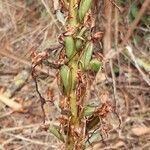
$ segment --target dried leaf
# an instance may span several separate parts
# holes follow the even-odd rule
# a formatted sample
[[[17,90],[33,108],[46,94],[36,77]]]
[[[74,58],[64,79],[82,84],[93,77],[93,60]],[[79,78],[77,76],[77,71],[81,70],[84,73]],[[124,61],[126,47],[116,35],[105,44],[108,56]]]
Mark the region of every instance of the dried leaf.
[[[48,88],[47,91],[47,97],[48,101],[52,102],[53,101],[54,93],[53,89]]]
[[[96,32],[93,36],[94,39],[102,39],[102,38],[104,34],[104,32],[98,31],[100,32]]]
[[[95,25],[95,18],[93,17],[91,12],[89,11],[86,15],[84,19],[84,26],[87,28],[93,28]]]

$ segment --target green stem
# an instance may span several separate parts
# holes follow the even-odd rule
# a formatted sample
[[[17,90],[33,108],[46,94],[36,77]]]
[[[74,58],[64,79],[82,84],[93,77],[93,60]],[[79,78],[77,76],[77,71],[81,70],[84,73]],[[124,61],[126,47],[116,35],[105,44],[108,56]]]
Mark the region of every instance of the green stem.
[[[72,123],[77,125],[78,124],[77,121],[78,123],[77,114],[78,110],[77,109],[76,94],[76,91],[75,84],[77,76],[77,60],[76,62],[77,56],[76,56],[70,61],[69,66],[71,70],[72,76],[71,90],[70,95],[70,107],[72,115],[72,121],[73,121]],[[69,3],[69,15],[70,13],[69,22],[69,27],[71,27],[76,28],[77,22],[77,0],[70,0]]]
[[[76,27],[77,23],[77,7],[78,9],[77,4],[77,0],[70,0],[69,5],[69,23],[70,27]]]
[[[71,71],[72,80],[71,81],[71,88],[69,96],[70,103],[71,119],[69,124],[71,124],[68,126],[72,127],[73,126],[74,128],[78,128],[79,126],[78,110],[76,94],[76,87],[77,73],[78,67],[76,58],[77,59],[78,59],[76,55],[69,63],[68,66],[70,67]],[[77,0],[70,0],[69,3],[69,18],[68,23],[69,27],[71,27],[75,29],[77,26]],[[68,129],[69,130],[68,133],[66,148],[68,150],[73,150],[75,146],[75,143],[78,141],[75,141],[74,136],[71,131],[69,131],[73,129],[70,128],[70,130]]]
[[[72,82],[70,96],[70,106],[72,117],[72,123],[76,126],[78,126],[79,121],[78,120],[78,109],[77,105],[76,90],[76,85],[77,71],[78,67],[77,69],[77,61],[73,60],[70,62],[70,66],[72,75]]]

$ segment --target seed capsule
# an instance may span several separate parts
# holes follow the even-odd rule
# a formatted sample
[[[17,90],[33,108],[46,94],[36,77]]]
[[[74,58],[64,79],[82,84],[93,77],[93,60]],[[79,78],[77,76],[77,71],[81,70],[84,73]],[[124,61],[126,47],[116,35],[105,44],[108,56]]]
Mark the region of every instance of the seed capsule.
[[[84,26],[76,37],[76,41],[75,46],[76,44],[76,49],[79,50],[81,48],[82,44],[84,41],[85,40],[83,36],[84,36],[86,29]]]
[[[83,20],[86,14],[90,8],[92,3],[92,0],[81,0],[79,8],[79,17],[80,21],[84,21]]]
[[[82,40],[81,39],[77,39],[76,42],[76,49],[79,50],[80,49],[82,44]]]
[[[60,75],[65,91],[65,92],[67,95],[70,91],[71,87],[70,83],[71,85],[71,72],[69,67],[65,65],[63,65],[60,70]]]
[[[80,60],[81,63],[81,67],[85,70],[88,70],[90,61],[92,56],[93,48],[93,44],[94,43],[91,42],[87,43],[87,44],[85,48],[84,52],[81,58],[81,62]]]
[[[66,37],[65,38],[65,44],[66,54],[69,59],[75,54],[75,45],[74,40],[72,36],[68,36]]]

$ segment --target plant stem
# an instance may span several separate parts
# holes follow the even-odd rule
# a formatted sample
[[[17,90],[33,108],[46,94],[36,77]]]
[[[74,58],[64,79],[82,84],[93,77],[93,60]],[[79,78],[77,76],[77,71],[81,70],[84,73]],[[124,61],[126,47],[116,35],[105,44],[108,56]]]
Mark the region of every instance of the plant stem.
[[[69,66],[71,70],[72,80],[71,86],[70,97],[70,107],[72,115],[72,119],[74,125],[75,123],[77,126],[77,109],[76,94],[76,90],[75,85],[77,74],[77,63],[76,59],[77,61],[77,56],[76,56],[70,61]],[[76,28],[77,22],[77,6],[75,9],[75,7],[77,4],[76,0],[70,0],[69,7],[69,15],[70,13],[69,21],[69,25],[68,23],[69,27],[71,27]]]
[[[77,4],[77,1],[75,0],[70,0],[69,5],[69,26],[72,27],[76,27],[77,23],[77,6],[76,8]]]
[[[74,60],[70,62],[72,64],[70,64],[72,76],[72,86],[70,94],[70,107],[72,115],[72,119],[73,123],[77,125],[78,123],[78,114],[77,116],[78,111],[77,108],[78,110],[77,106],[76,95],[76,89],[74,85],[75,85],[77,73],[77,68],[78,70],[77,65],[77,61],[74,61]]]
[[[68,129],[69,130],[68,133],[66,149],[69,150],[73,150],[75,148],[75,144],[76,142],[73,134],[72,133],[72,127],[76,129],[77,128],[79,127],[78,109],[77,103],[76,92],[76,87],[77,73],[78,67],[77,62],[78,56],[75,56],[70,62],[68,65],[70,67],[71,71],[72,80],[71,81],[71,88],[69,96],[69,102],[71,114],[71,119],[69,124],[70,128],[70,130]],[[69,15],[68,26],[74,29],[77,27],[77,1],[75,0],[70,0],[69,3]]]

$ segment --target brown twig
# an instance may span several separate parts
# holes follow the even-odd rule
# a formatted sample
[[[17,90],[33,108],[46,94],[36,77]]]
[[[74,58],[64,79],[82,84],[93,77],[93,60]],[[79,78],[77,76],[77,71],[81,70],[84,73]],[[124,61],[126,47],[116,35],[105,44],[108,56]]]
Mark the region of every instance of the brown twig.
[[[105,33],[103,41],[104,45],[104,53],[103,51],[105,57],[105,53],[106,55],[111,48],[111,30],[112,16],[112,4],[109,0],[105,0],[104,3],[105,8],[104,12],[106,20],[105,27]]]
[[[44,105],[46,102],[45,98],[42,96],[39,90],[39,89],[36,76],[35,75],[35,71],[36,65],[32,68],[31,75],[32,73],[32,77],[35,83],[36,92],[38,93],[40,99],[42,112],[43,116],[42,120],[43,118],[43,123],[45,123],[45,117],[46,115],[45,114]]]
[[[8,75],[12,76],[10,75],[14,76],[12,75],[17,75],[17,71],[11,70],[9,71],[0,71],[0,76],[4,76]]]
[[[132,51],[133,51],[131,47],[127,46],[126,48],[128,51],[128,53],[133,61],[135,65],[135,66],[139,72],[142,76],[146,83],[150,86],[150,80],[149,76],[146,75],[142,70],[138,64],[136,60],[136,58]]]
[[[145,12],[149,5],[150,1],[150,0],[145,0],[144,3],[143,3],[141,8],[137,15],[137,16],[131,25],[127,32],[127,33],[124,38],[120,45],[120,47],[124,47],[131,36],[136,28],[141,18]]]
[[[40,123],[39,123],[35,124],[32,124],[20,126],[18,126],[14,127],[16,126],[8,128],[4,128],[0,130],[0,134],[8,132],[13,132],[14,131],[26,129],[31,128],[36,128],[34,127],[40,128],[40,127],[44,125]],[[45,125],[50,125],[51,124],[52,125],[59,126],[59,122],[55,121],[49,121],[51,122],[46,122]]]
[[[0,50],[0,54],[7,57],[12,59],[27,66],[31,68],[32,66],[32,64],[27,61],[26,60],[14,55],[14,54],[8,52],[3,50]],[[48,74],[53,77],[55,76],[52,72],[48,73],[46,70],[41,68],[37,66],[35,69],[38,71],[42,72],[46,74]]]

